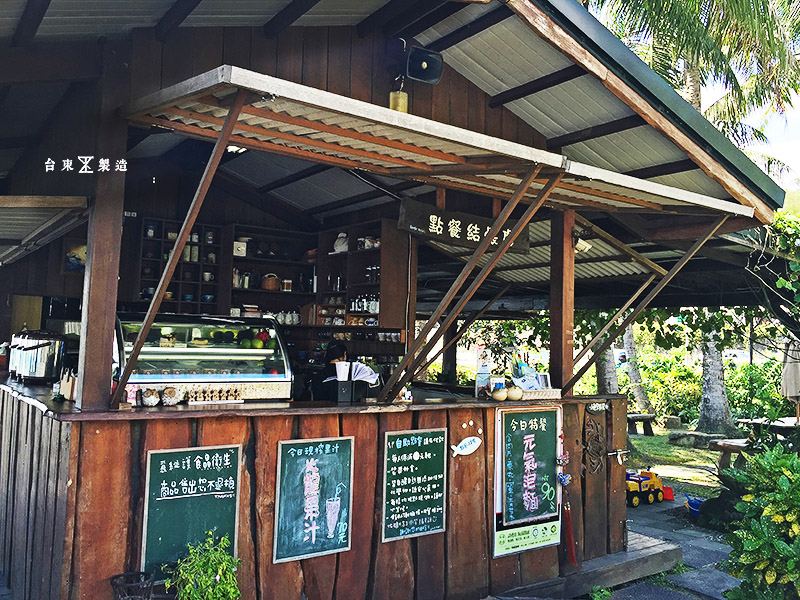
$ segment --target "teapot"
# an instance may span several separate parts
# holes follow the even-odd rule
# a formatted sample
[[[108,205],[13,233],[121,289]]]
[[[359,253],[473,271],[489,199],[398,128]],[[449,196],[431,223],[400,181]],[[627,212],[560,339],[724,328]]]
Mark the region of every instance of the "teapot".
[[[348,237],[346,232],[339,233],[337,238],[334,242],[333,247],[334,252],[339,253],[343,252],[347,252],[348,248]]]
[[[281,284],[280,280],[277,275],[273,273],[269,273],[264,275],[261,279],[261,289],[272,291],[279,291]]]

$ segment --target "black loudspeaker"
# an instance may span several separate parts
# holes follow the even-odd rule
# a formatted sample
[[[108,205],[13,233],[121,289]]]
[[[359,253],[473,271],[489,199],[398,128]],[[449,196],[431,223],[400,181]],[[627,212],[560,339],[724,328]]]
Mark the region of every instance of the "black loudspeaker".
[[[409,79],[431,84],[436,84],[440,81],[443,70],[443,59],[440,53],[431,51],[421,47],[413,46],[409,48],[406,61],[405,76]]]

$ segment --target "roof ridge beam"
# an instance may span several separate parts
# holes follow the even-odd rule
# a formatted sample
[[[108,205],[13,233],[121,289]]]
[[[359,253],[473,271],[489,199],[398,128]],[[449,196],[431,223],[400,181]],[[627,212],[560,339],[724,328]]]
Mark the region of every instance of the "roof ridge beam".
[[[426,46],[427,49],[438,52],[442,52],[471,37],[501,22],[515,14],[506,6],[504,5],[499,8],[485,14],[431,43]]]
[[[307,12],[313,8],[321,0],[293,0],[264,25],[264,32],[267,39],[276,39],[278,35],[289,27]]]
[[[553,151],[571,145],[585,142],[590,140],[642,126],[647,124],[643,117],[637,114],[633,114],[616,120],[592,126],[553,138],[547,140],[547,144],[548,150]]]
[[[176,0],[174,4],[168,9],[155,26],[155,39],[163,43],[184,21],[194,10],[198,6],[202,0]]]
[[[587,74],[586,70],[575,64],[562,69],[548,74],[523,84],[491,96],[489,103],[490,108],[495,108],[572,80]]]

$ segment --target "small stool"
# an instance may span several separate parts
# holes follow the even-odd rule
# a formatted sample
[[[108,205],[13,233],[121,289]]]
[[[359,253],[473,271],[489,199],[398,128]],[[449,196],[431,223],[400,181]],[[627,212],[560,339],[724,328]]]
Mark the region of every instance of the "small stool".
[[[655,421],[656,416],[655,414],[651,414],[627,413],[628,433],[634,435],[638,433],[636,423],[641,422],[642,424],[643,432],[645,436],[654,436],[652,425],[653,421]]]

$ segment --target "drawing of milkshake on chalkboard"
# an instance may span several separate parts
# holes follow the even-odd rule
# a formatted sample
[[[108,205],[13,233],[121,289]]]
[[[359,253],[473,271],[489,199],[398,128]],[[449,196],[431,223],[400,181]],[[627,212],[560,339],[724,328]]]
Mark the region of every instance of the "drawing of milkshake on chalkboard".
[[[284,562],[350,550],[350,521],[352,498],[352,459],[353,437],[283,441],[279,442],[273,563]]]

